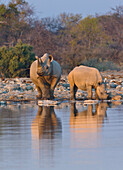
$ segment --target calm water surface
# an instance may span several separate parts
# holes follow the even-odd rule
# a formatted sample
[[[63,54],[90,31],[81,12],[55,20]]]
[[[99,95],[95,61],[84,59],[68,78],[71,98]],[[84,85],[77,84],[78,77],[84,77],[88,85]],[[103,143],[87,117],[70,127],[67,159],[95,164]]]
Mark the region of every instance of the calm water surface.
[[[21,104],[4,106],[0,106],[0,170],[29,170],[33,169],[37,170],[42,169],[67,170],[65,169],[77,170],[81,169],[86,170],[94,169],[95,170],[123,170],[123,104],[118,105],[103,103],[98,104],[94,105],[86,105],[78,102],[73,104],[65,103],[60,105],[56,107],[46,107],[48,106],[39,107],[35,104]]]

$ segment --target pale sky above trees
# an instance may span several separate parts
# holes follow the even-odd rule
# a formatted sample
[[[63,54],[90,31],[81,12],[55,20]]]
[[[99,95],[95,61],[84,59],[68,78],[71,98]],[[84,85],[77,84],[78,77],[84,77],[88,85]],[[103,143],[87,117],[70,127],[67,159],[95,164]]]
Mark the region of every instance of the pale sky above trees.
[[[37,16],[41,18],[48,17],[55,17],[61,13],[65,12],[66,13],[82,14],[83,17],[85,17],[89,15],[94,15],[97,13],[100,15],[102,15],[110,11],[112,9],[110,8],[115,8],[116,6],[123,5],[123,1],[121,0],[26,0],[30,5],[34,7],[34,12],[35,10],[36,16]],[[8,0],[0,0],[0,2],[8,3],[10,1]]]

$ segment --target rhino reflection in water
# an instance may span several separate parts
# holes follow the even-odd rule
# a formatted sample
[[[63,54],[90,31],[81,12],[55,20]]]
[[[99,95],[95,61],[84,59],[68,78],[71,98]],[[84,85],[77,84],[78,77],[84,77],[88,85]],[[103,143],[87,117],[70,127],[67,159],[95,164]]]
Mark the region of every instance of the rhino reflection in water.
[[[44,156],[46,160],[50,163],[49,161],[52,161],[54,153],[55,145],[61,145],[60,144],[60,142],[56,142],[59,138],[61,142],[61,140],[62,128],[60,119],[58,118],[57,117],[54,111],[54,107],[52,106],[50,107],[45,106],[39,107],[38,111],[36,116],[32,122],[31,126],[32,142],[32,147],[34,155],[37,158],[35,159],[40,159],[40,161],[44,161]],[[44,164],[44,162],[41,162],[41,164]],[[57,146],[59,147],[61,146]],[[43,159],[41,159],[42,157]]]
[[[56,117],[54,110],[54,107],[52,106],[49,107],[45,106],[40,106],[36,116],[35,118],[32,122],[31,129],[32,137],[38,140],[39,139],[43,138],[48,139],[53,139],[55,137],[55,133],[60,133],[61,131],[61,124],[60,120]]]
[[[77,147],[94,147],[98,145],[96,144],[100,144],[101,130],[102,127],[104,122],[104,118],[107,117],[106,112],[108,105],[107,103],[100,103],[95,105],[95,109],[94,108],[93,109],[94,105],[89,104],[87,108],[85,108],[87,109],[80,112],[77,111],[76,107],[76,103],[72,103],[71,106],[70,124],[71,136],[72,140],[71,141],[72,145],[74,145]]]

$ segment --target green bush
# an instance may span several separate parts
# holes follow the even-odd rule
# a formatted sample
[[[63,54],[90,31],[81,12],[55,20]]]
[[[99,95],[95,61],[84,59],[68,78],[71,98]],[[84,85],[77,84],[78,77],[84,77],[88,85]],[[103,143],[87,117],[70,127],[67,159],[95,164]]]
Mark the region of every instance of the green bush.
[[[31,64],[34,60],[34,57],[35,55],[32,50],[33,50],[32,46],[31,46],[27,44],[22,44],[22,42],[20,41],[14,46],[16,47],[12,47],[8,48],[5,46],[1,48],[0,49],[0,73],[6,77],[29,77],[29,69]]]

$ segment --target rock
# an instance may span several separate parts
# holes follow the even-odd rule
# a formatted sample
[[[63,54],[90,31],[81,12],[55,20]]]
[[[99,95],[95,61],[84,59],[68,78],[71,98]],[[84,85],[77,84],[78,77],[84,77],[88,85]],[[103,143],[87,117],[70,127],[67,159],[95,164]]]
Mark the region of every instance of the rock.
[[[118,85],[116,88],[116,90],[121,90],[121,85]]]
[[[112,99],[113,100],[121,100],[121,96],[119,95],[115,95],[117,96],[113,96]]]
[[[96,100],[86,100],[85,99],[84,104],[92,104],[92,103],[96,104],[100,101]]]
[[[21,94],[16,97],[19,99],[23,99],[24,97],[25,96]]]
[[[21,83],[21,79],[20,78],[16,78],[14,79],[17,83]]]
[[[0,90],[0,94],[4,93],[2,92],[4,91]]]
[[[12,91],[19,90],[22,88],[20,88],[20,84],[10,84],[5,87],[10,91],[8,92]]]
[[[13,100],[17,99],[17,96],[13,95],[9,97],[9,100]]]
[[[4,94],[8,93],[8,90],[6,89],[1,89],[0,92],[0,94]]]
[[[108,84],[106,84],[106,88],[109,89],[110,89],[110,85]]]
[[[60,104],[62,102],[58,101],[46,100],[38,100],[38,105],[41,106],[45,105],[46,106],[54,106]]]
[[[5,101],[0,101],[1,106],[2,105],[6,105],[8,103]]]
[[[26,86],[26,90],[33,90],[33,86]]]
[[[66,87],[70,87],[70,85],[68,84],[62,84],[62,86],[68,88]]]
[[[117,84],[113,82],[110,83],[110,88],[116,88],[117,86]]]
[[[60,86],[58,90],[58,91],[62,91],[66,90],[66,88],[62,86]]]
[[[116,83],[116,81],[117,80],[114,79],[110,80],[110,83]]]
[[[85,97],[84,92],[83,94],[82,90],[79,89],[76,94],[77,97]]]
[[[117,83],[116,81],[117,85],[121,85],[122,83],[122,81],[117,81]]]
[[[26,80],[22,80],[23,85],[25,82],[26,84]]]
[[[25,83],[30,84],[33,82],[30,80],[29,80]]]

